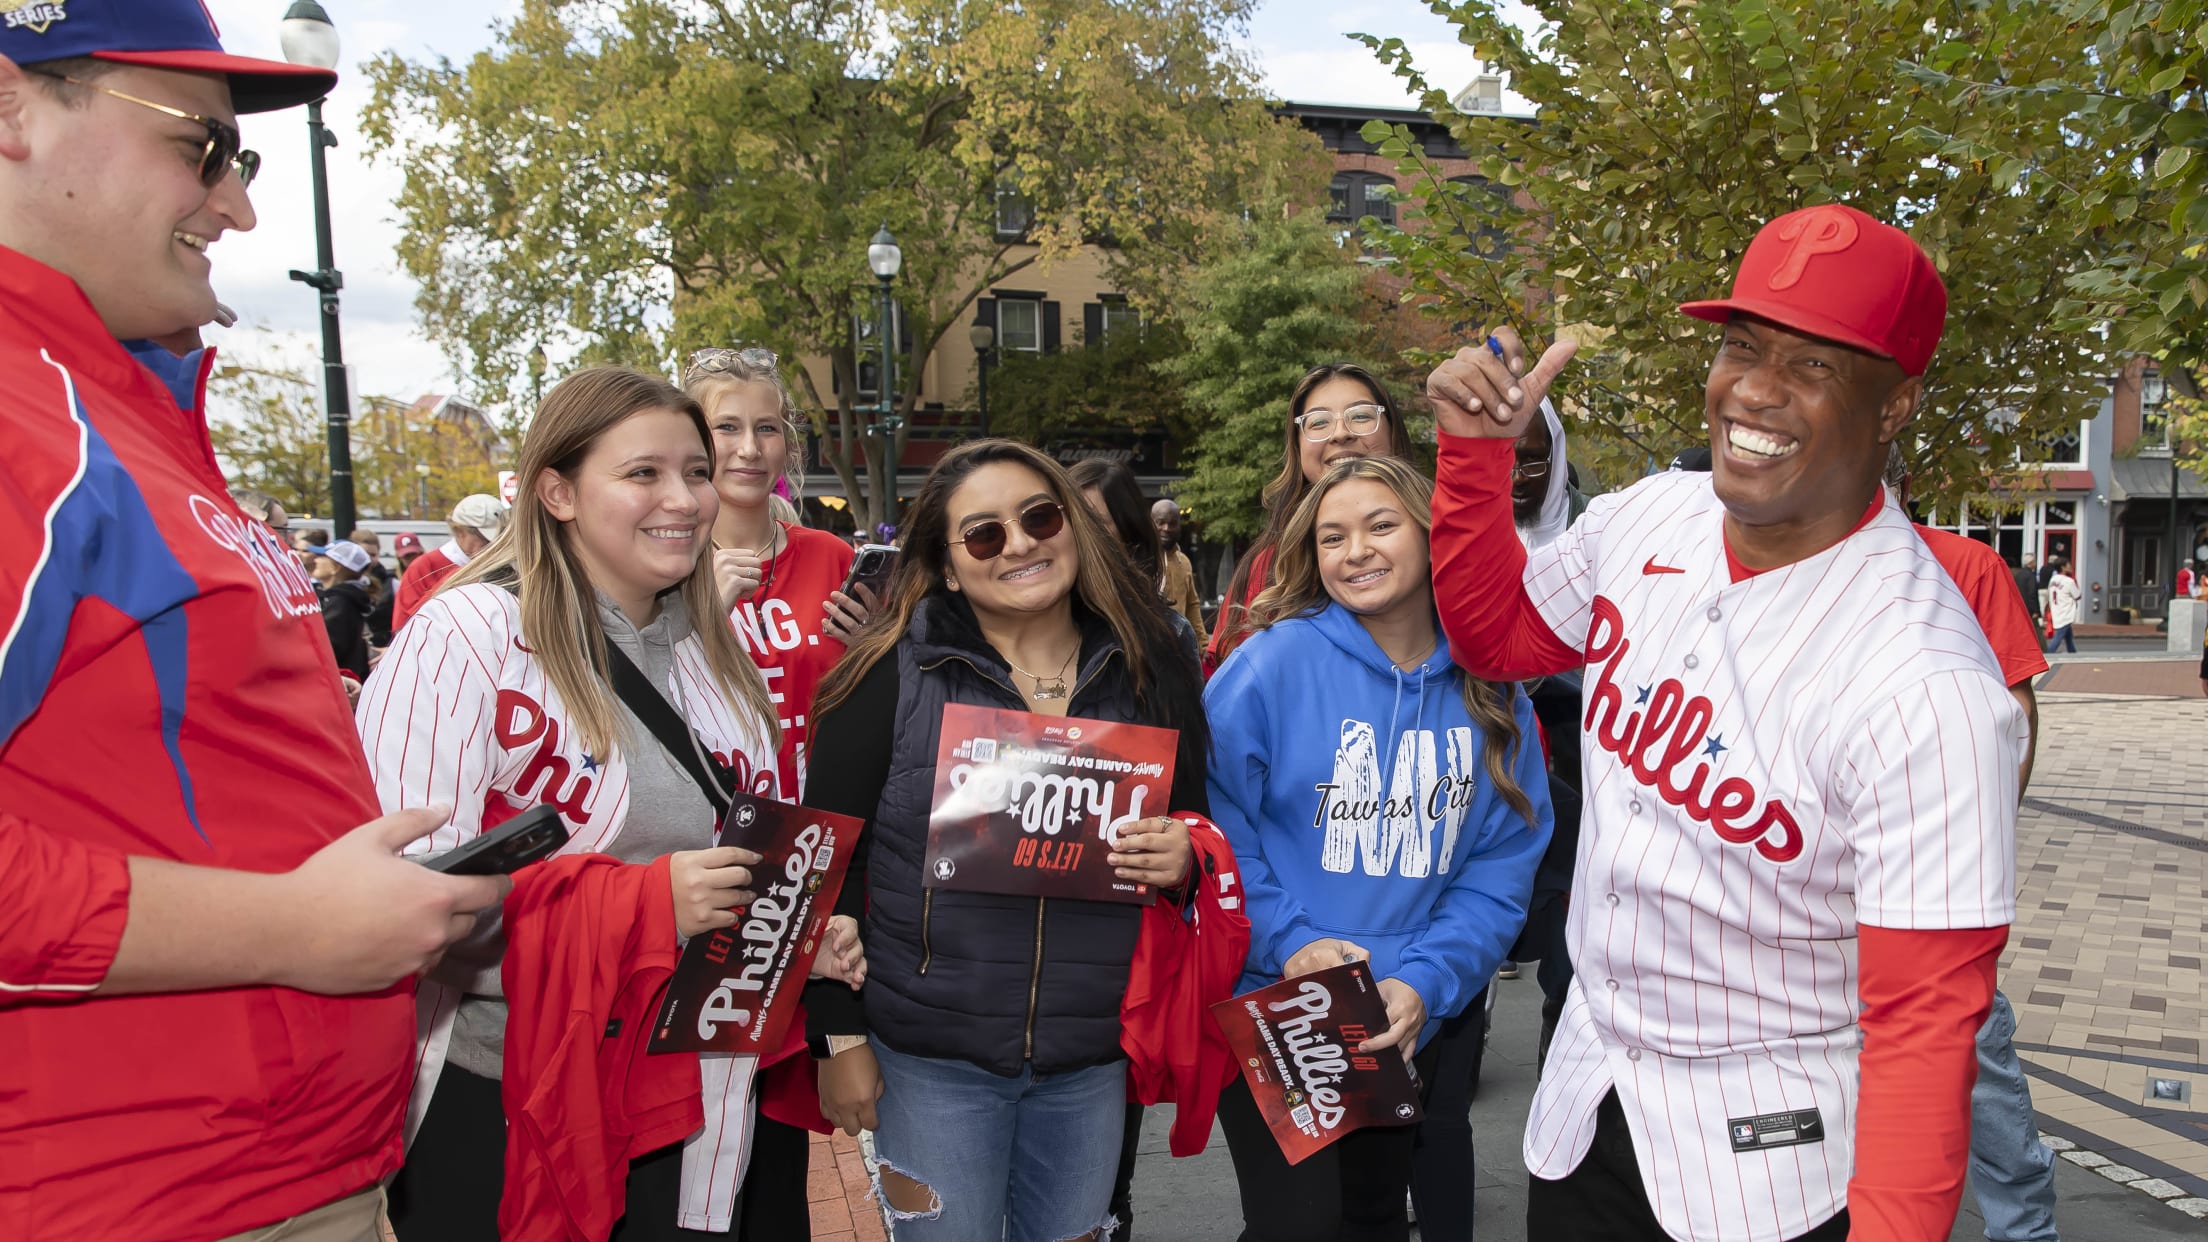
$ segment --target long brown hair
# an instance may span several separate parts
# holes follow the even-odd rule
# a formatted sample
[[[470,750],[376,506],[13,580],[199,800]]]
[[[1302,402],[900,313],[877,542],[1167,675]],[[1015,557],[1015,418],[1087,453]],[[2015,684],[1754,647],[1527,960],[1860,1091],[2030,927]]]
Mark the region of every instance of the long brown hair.
[[[1320,505],[1332,489],[1354,479],[1373,480],[1388,488],[1421,532],[1430,537],[1432,484],[1408,462],[1396,457],[1369,457],[1338,462],[1307,491],[1289,518],[1274,557],[1271,584],[1252,603],[1249,609],[1252,633],[1285,619],[1320,611],[1331,601],[1320,576],[1315,539]],[[1492,784],[1509,806],[1530,822],[1533,814],[1529,800],[1511,773],[1523,739],[1514,714],[1515,685],[1479,679],[1460,667],[1457,671],[1465,709],[1484,734],[1485,767]]]
[[[871,668],[903,639],[920,604],[932,595],[947,595],[948,540],[952,533],[949,500],[966,479],[982,466],[1002,462],[1026,466],[1044,479],[1048,492],[1063,508],[1078,562],[1074,593],[1079,602],[1109,626],[1123,650],[1137,703],[1148,720],[1181,730],[1183,745],[1209,748],[1200,699],[1201,675],[1169,618],[1155,583],[1139,580],[1130,559],[1116,545],[1116,538],[1080,497],[1077,486],[1059,463],[1024,443],[994,438],[961,444],[941,458],[920,489],[908,513],[899,563],[882,606],[820,685],[811,712],[817,719],[849,696]]]
[[[622,736],[620,711],[606,679],[607,647],[590,579],[571,546],[563,524],[543,506],[536,485],[547,470],[572,480],[585,457],[601,436],[636,413],[663,408],[686,416],[695,426],[709,457],[714,442],[697,401],[663,379],[626,368],[599,366],[576,371],[546,393],[521,445],[517,473],[522,483],[508,521],[496,539],[445,582],[445,588],[482,580],[518,582],[522,635],[571,715],[572,726],[593,754],[613,755]],[[777,717],[758,669],[740,649],[714,579],[711,556],[701,553],[689,576],[678,585],[683,608],[703,647],[712,677],[722,695],[757,722],[770,747],[778,743]]]
[[[1250,589],[1250,575],[1262,552],[1281,546],[1291,516],[1315,485],[1303,475],[1300,450],[1302,431],[1296,421],[1303,413],[1315,389],[1333,378],[1344,377],[1363,383],[1382,410],[1389,442],[1386,454],[1400,458],[1410,452],[1410,433],[1403,410],[1380,379],[1364,368],[1346,361],[1316,366],[1299,380],[1292,392],[1284,428],[1284,452],[1281,470],[1261,491],[1261,500],[1267,511],[1266,529],[1237,564],[1221,604],[1218,649],[1221,661],[1255,628],[1239,602]]]

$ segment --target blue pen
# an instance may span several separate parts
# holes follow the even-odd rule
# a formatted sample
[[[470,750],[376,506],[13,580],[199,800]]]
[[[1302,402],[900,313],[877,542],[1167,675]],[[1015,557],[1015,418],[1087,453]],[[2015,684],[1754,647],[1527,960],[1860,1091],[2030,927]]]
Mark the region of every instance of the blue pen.
[[[1486,337],[1486,347],[1499,359],[1505,359],[1505,351],[1497,337],[1491,334]]]

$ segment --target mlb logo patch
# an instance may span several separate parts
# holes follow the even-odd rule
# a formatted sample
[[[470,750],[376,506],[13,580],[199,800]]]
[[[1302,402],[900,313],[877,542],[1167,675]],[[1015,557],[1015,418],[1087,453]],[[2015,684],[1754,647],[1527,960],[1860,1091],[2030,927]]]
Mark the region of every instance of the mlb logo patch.
[[[1752,1123],[1736,1123],[1733,1128],[1733,1136],[1736,1142],[1752,1142],[1755,1137],[1755,1129]]]

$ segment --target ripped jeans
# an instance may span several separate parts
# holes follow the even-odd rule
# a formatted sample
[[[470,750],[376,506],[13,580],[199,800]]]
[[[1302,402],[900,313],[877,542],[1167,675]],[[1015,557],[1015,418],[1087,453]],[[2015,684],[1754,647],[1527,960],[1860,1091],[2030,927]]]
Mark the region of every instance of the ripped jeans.
[[[930,1189],[936,1210],[912,1215],[889,1206],[895,1242],[995,1242],[1052,1242],[1087,1237],[1106,1223],[1124,1125],[1127,1068],[1123,1061],[1059,1074],[1002,1077],[963,1061],[907,1056],[877,1041],[873,1043],[883,1081],[875,1140],[877,1161]]]

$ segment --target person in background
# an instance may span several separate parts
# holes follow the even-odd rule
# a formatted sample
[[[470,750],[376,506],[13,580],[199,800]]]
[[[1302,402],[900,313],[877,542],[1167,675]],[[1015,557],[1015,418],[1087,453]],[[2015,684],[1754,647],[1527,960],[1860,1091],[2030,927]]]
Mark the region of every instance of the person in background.
[[[366,550],[370,558],[364,582],[371,600],[369,622],[370,642],[378,649],[389,646],[392,617],[395,604],[397,577],[381,558],[381,542],[377,532],[359,527],[348,538]]]
[[[2189,561],[2181,564],[2174,578],[2174,598],[2189,599],[2195,595],[2196,574],[2193,564]]]
[[[1208,643],[1202,610],[1202,596],[1196,584],[1192,562],[1180,545],[1185,516],[1177,502],[1170,498],[1162,498],[1151,506],[1151,518],[1161,544],[1161,590],[1170,606],[1186,620],[1196,635],[1200,647]]]
[[[2048,559],[2052,571],[2047,584],[2047,619],[2054,631],[2046,642],[2045,651],[2052,654],[2059,646],[2072,655],[2076,653],[2073,629],[2079,618],[2082,593],[2076,581],[2069,573],[2070,565],[2067,557],[2058,556]]]
[[[311,572],[314,557],[318,554],[316,549],[327,546],[333,536],[329,531],[317,528],[295,528],[292,533],[292,545],[296,556],[302,568]]]
[[[2012,579],[2032,623],[2034,635],[2038,634],[2042,615],[2036,558],[2026,555],[2012,572]]]
[[[1418,1196],[1420,1236],[1440,1242],[1468,1242],[1474,1229],[1469,1099],[1459,1083],[1452,1101],[1436,1104],[1443,1024],[1471,1007],[1523,923],[1534,872],[1549,837],[1550,813],[1531,704],[1515,685],[1478,680],[1457,667],[1440,635],[1429,571],[1430,483],[1401,458],[1367,457],[1333,465],[1298,505],[1276,546],[1273,583],[1251,606],[1254,631],[1209,681],[1204,699],[1215,742],[1209,789],[1216,822],[1235,850],[1252,928],[1251,952],[1237,994],[1351,960],[1369,960],[1390,1026],[1355,1051],[1386,1049],[1413,1061],[1430,1094],[1421,1126],[1361,1129],[1291,1167],[1239,1075],[1221,1096],[1219,1119],[1235,1162],[1246,1240],[1406,1238],[1405,1193],[1418,1163],[1412,1150],[1428,1130],[1449,1131],[1432,1145],[1451,1154],[1457,1193]]]
[[[900,1241],[1100,1242],[1113,1231],[1109,1207],[1124,1131],[1127,1079],[1120,1018],[1142,914],[1138,906],[923,888],[922,868],[944,707],[954,703],[1179,729],[1171,794],[1158,813],[1122,826],[1108,858],[1119,878],[1156,885],[1164,902],[1184,899],[1192,854],[1186,823],[1163,812],[1204,813],[1208,748],[1199,670],[1149,580],[1138,577],[1061,466],[1028,445],[990,438],[956,446],[937,463],[906,515],[904,553],[877,622],[856,637],[817,698],[816,767],[837,776],[808,790],[807,804],[868,820],[837,909],[865,915],[869,978],[856,1008],[839,988],[809,988],[806,1006],[819,1052],[821,1111],[849,1133],[874,1129],[882,1198]]]
[[[1088,459],[1076,463],[1069,471],[1090,510],[1117,536],[1117,542],[1127,552],[1137,575],[1154,584],[1162,584],[1162,541],[1133,472],[1125,464]],[[1167,605],[1175,628],[1190,645],[1192,652],[1200,659],[1202,644],[1199,630],[1191,626],[1161,590],[1160,597]]]
[[[875,600],[863,586],[858,601],[839,590],[853,562],[853,550],[839,538],[773,517],[774,490],[787,479],[803,485],[804,426],[779,371],[776,354],[762,348],[710,348],[693,353],[684,377],[684,390],[701,405],[713,437],[719,513],[712,532],[714,573],[740,644],[762,674],[776,708],[780,738],[777,755],[780,788],[795,800],[807,771],[814,691],[845,650],[845,641],[863,625]]]
[[[386,805],[432,797],[455,808],[424,848],[453,850],[536,802],[556,806],[571,837],[562,854],[600,853],[664,870],[653,899],[672,902],[674,931],[685,938],[735,923],[734,910],[750,902],[756,853],[712,844],[729,789],[719,767],[734,768],[737,787],[774,797],[774,706],[726,624],[708,553],[716,510],[711,437],[698,404],[665,380],[619,367],[590,367],[567,377],[545,394],[518,454],[522,488],[511,531],[454,575],[409,622],[370,683],[357,719],[369,765]],[[463,946],[420,992],[424,1048],[415,1093],[420,1127],[391,1193],[400,1242],[496,1238],[509,1122],[501,1096],[509,1021],[541,1024],[541,1016],[508,1011],[500,968],[505,936]],[[754,1126],[755,1057],[700,1056],[705,1129],[629,1162],[619,1238],[627,1242],[723,1234],[736,1224],[743,1239],[807,1237],[802,1131]],[[632,665],[689,736],[664,741],[618,687],[617,660]],[[593,1135],[531,1137],[546,1146],[605,1141]],[[835,939],[848,946],[855,926],[847,921]]]
[[[372,666],[368,622],[373,606],[365,576],[372,557],[364,547],[349,541],[337,541],[315,552],[312,575],[318,586],[324,623],[340,671],[357,683],[366,681]]]
[[[399,577],[403,577],[404,572],[425,553],[419,537],[412,532],[402,532],[394,538],[393,549],[394,556],[398,563]]]
[[[2010,1001],[1996,986],[1989,1015],[1976,1036],[1978,1071],[1971,1095],[1970,1184],[1975,1193],[1989,1242],[2060,1242],[2055,1215],[2054,1153],[2039,1139],[2028,1079],[2014,1046],[2015,1016]],[[2019,798],[2027,787],[2034,762],[2039,721],[2033,679],[2049,669],[2030,616],[2018,608],[2006,585],[2028,570],[2010,570],[1991,546],[1954,533],[1917,523],[1916,531],[1975,614],[2031,731],[2019,772]],[[1889,449],[1886,483],[1904,512],[1908,510],[1910,474],[1898,443]]]
[[[1245,616],[1248,605],[1269,584],[1271,561],[1282,530],[1297,504],[1328,467],[1351,457],[1404,455],[1410,450],[1410,437],[1401,409],[1379,379],[1361,367],[1347,362],[1321,365],[1306,373],[1291,392],[1284,430],[1285,451],[1278,472],[1260,494],[1267,511],[1266,529],[1239,561],[1225,593],[1205,655],[1206,675],[1218,667],[1248,632]]]
[[[0,1234],[13,1242],[159,1237],[187,1242],[256,1237],[372,1242],[379,1235],[382,1178],[399,1164],[415,977],[503,896],[503,880],[436,874],[396,856],[399,848],[444,820],[439,808],[379,813],[305,570],[280,536],[280,508],[232,504],[201,417],[208,354],[162,348],[217,316],[210,276],[226,235],[255,227],[247,186],[259,158],[241,148],[238,115],[292,107],[330,94],[333,72],[229,55],[196,0],[70,0],[8,9],[0,30],[0,516],[0,632],[0,981]]]
[[[410,564],[401,578],[392,617],[392,630],[400,628],[443,582],[489,546],[503,530],[507,515],[506,506],[496,497],[481,493],[465,496],[447,516],[451,537],[446,543]]]
[[[264,526],[280,541],[288,544],[291,533],[289,516],[283,505],[268,494],[244,487],[231,487],[228,493],[241,512]]]

